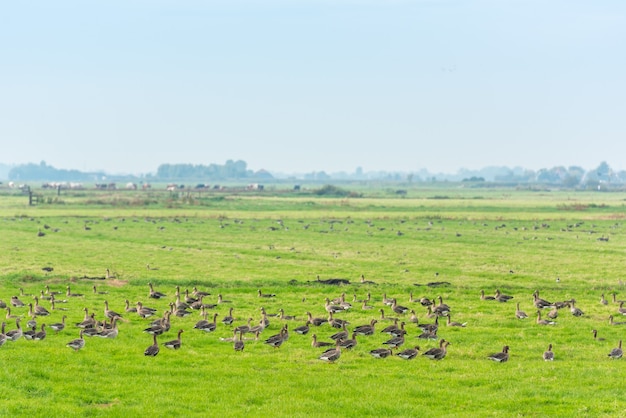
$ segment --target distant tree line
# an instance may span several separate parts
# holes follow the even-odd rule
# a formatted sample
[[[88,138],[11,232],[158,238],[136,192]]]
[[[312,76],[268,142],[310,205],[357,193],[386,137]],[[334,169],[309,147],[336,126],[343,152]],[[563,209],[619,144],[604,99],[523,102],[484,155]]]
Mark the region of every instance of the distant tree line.
[[[72,181],[77,182],[88,181],[92,181],[96,178],[105,176],[105,173],[88,173],[73,169],[71,170],[53,168],[55,167],[48,165],[42,160],[39,164],[29,163],[16,166],[10,169],[8,173],[8,179],[15,181],[49,181],[68,182]]]
[[[214,180],[239,179],[254,178],[256,174],[251,170],[247,170],[247,162],[240,160],[234,161],[229,159],[225,164],[221,165],[217,164],[202,165],[184,164],[161,164],[158,168],[154,178],[161,180],[209,179]]]

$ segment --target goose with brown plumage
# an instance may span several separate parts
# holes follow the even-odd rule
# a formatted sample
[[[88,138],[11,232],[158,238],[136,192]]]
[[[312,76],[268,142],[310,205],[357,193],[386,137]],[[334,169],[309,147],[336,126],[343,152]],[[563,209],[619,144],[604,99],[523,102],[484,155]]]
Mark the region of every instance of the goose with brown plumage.
[[[153,344],[146,348],[144,352],[145,357],[146,356],[153,356],[151,357],[157,356],[160,350],[159,347],[157,339],[157,334],[153,334]]]

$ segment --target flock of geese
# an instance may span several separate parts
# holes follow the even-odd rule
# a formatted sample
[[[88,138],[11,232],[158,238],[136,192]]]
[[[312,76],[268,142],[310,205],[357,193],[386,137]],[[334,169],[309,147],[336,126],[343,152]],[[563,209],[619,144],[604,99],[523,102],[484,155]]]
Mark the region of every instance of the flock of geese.
[[[451,321],[453,309],[444,302],[442,297],[414,299],[411,292],[408,303],[426,309],[425,316],[433,320],[427,323],[420,322],[414,308],[400,304],[396,298],[388,298],[386,292],[382,294],[382,308],[378,309],[381,317],[373,318],[367,323],[353,326],[346,320],[340,318],[341,314],[359,306],[365,311],[376,310],[369,292],[364,300],[358,300],[355,294],[351,303],[346,300],[346,296],[343,292],[338,298],[326,298],[323,307],[325,312],[324,316],[316,317],[310,312],[306,312],[307,319],[304,324],[293,328],[292,332],[301,335],[312,334],[311,346],[325,350],[318,356],[319,360],[332,363],[340,359],[342,352],[354,349],[358,343],[358,339],[379,333],[387,335],[382,347],[370,350],[369,354],[375,358],[386,358],[394,355],[405,360],[415,359],[421,352],[420,345],[407,344],[407,325],[414,324],[418,330],[417,340],[425,342],[436,341],[436,345],[420,354],[424,357],[433,360],[441,360],[445,358],[451,342],[438,336],[440,321],[447,326],[464,328],[467,324]],[[104,299],[103,318],[98,320],[95,313],[85,307],[83,320],[74,325],[79,331],[79,336],[65,345],[77,352],[85,347],[85,337],[115,338],[119,335],[118,322],[131,315],[137,315],[143,319],[150,319],[143,331],[152,336],[152,343],[144,351],[145,356],[158,356],[161,346],[174,350],[181,349],[183,329],[177,330],[177,338],[160,343],[158,338],[170,330],[172,319],[188,317],[196,310],[202,318],[192,328],[198,332],[211,333],[217,330],[219,313],[214,312],[209,320],[209,311],[231,302],[218,295],[216,303],[205,303],[203,299],[211,295],[196,288],[182,291],[177,285],[172,301],[165,293],[155,290],[153,284],[149,283],[148,298],[153,301],[164,300],[168,307],[160,316],[158,310],[140,301],[133,304],[126,300],[123,314],[110,309],[108,301]],[[67,315],[63,315],[61,322],[38,325],[37,320],[49,316],[51,310],[68,310],[57,306],[73,300],[79,300],[86,295],[73,293],[68,284],[65,292],[52,291],[48,286],[38,294],[31,297],[32,301],[25,302],[27,296],[20,288],[20,296],[12,296],[8,304],[0,299],[0,308],[6,309],[6,320],[15,320],[15,329],[6,331],[6,322],[2,322],[0,337],[0,347],[9,341],[13,342],[22,338],[35,341],[45,340],[48,329],[58,333],[66,329]],[[286,315],[282,308],[272,315],[260,306],[261,318],[255,326],[253,317],[248,317],[246,323],[237,325],[232,304],[221,320],[221,326],[230,328],[233,336],[219,340],[231,343],[235,351],[244,351],[247,341],[261,339],[261,335],[269,326],[271,318],[278,319],[282,325],[278,333],[262,339],[262,343],[277,349],[289,339],[290,329],[289,322],[297,320],[295,315]],[[533,293],[533,304],[537,311],[536,325],[553,326],[559,310],[568,308],[573,316],[579,317],[584,315],[574,299],[558,302],[550,302],[539,297],[539,291]],[[492,297],[481,290],[480,300],[507,303],[514,298],[496,289]],[[509,346],[505,345],[502,350],[486,356],[490,360],[502,363],[509,361]],[[327,341],[321,341],[312,329],[322,326],[329,326],[336,330]],[[623,355],[621,339],[617,346],[607,354],[610,359],[619,359]],[[626,315],[625,301],[618,301],[613,293],[613,303],[620,305],[615,314]],[[553,345],[549,344],[542,357],[546,361],[554,361]],[[514,316],[522,321],[530,317],[521,310],[517,302]],[[259,289],[257,295],[261,300],[277,297],[272,293],[265,293]],[[612,314],[609,319],[610,325],[626,325],[626,322],[615,321]],[[50,311],[39,303],[44,300],[48,301],[51,307]],[[99,291],[94,284],[92,293],[100,295],[108,293]],[[27,330],[23,330],[21,321],[25,315],[28,319],[25,326]],[[600,302],[604,305],[610,304],[602,294]],[[542,311],[548,309],[547,319],[542,318]],[[27,313],[18,315],[14,312],[27,309]],[[593,330],[594,339],[601,340],[597,335],[597,330]],[[392,323],[383,327],[378,325],[386,321]]]

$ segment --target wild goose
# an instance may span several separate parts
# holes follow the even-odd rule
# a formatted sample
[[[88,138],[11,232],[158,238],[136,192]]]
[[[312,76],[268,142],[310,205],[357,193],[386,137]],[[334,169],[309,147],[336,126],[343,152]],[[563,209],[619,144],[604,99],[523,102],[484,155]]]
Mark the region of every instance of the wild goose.
[[[271,298],[276,297],[276,294],[270,294],[262,293],[261,289],[258,289],[258,297],[263,298]]]
[[[540,309],[549,308],[553,306],[554,304],[543,299],[539,298],[539,292],[537,289],[533,294],[533,302],[536,308]]]
[[[547,351],[546,350],[543,354],[543,360],[546,361],[553,361],[554,359],[554,354],[552,350],[552,344],[549,344]]]
[[[212,332],[216,330],[217,329],[216,320],[218,316],[218,313],[214,313],[213,320],[212,322],[207,321],[206,316],[207,318],[207,313],[205,310],[204,315],[204,319],[200,321],[198,321],[194,327],[194,329],[198,329],[205,332]]]
[[[452,321],[451,322],[451,317],[452,316],[448,315],[446,324],[447,326],[462,327],[466,327],[467,323],[463,323]]]
[[[368,336],[369,335],[373,335],[375,331],[375,325],[378,321],[376,319],[372,319],[370,323],[370,324],[365,325],[361,325],[354,328],[353,332],[358,335]]]
[[[553,320],[557,318],[558,316],[558,310],[556,306],[553,306],[551,310],[547,313],[548,318],[552,319]]]
[[[66,296],[69,297],[84,297],[84,294],[78,293],[73,293],[69,285],[67,285],[66,288]]]
[[[318,358],[319,359],[327,362],[332,363],[336,361],[340,358],[341,354],[341,349],[339,346],[339,342],[337,341],[336,347],[327,349],[327,350],[322,353]]]
[[[33,337],[34,342],[35,341],[40,341],[45,339],[47,335],[47,333],[45,329],[46,325],[44,324],[41,325],[41,329],[38,333],[37,331]]]
[[[71,348],[75,351],[77,351],[81,349],[85,346],[85,341],[83,337],[84,330],[81,329],[79,334],[79,338],[72,340],[66,344],[66,346]]]
[[[363,274],[361,274],[360,277],[360,284],[375,284],[375,282],[369,280],[365,280],[365,278]]]
[[[397,301],[394,297],[391,307],[394,312],[398,314],[405,314],[409,312],[410,311],[407,307],[400,305],[397,304]]]
[[[570,310],[573,316],[579,317],[584,315],[584,312],[575,306],[575,299],[571,299],[570,304]]]
[[[362,305],[361,309],[364,310],[370,310],[374,309],[374,306],[369,305],[368,306],[367,301],[364,300],[362,303]]]
[[[253,318],[251,317],[249,317],[246,325],[241,325],[235,328],[235,329],[237,332],[246,333],[250,331],[251,325],[250,325]]]
[[[188,289],[185,289],[185,300],[184,298],[185,303],[189,304],[190,308],[192,305],[200,300],[200,298],[195,296],[191,296]]]
[[[398,329],[393,329],[387,333],[393,337],[402,337],[407,334],[407,330],[406,332],[405,327],[406,324],[404,321],[400,323],[400,327],[396,328]]]
[[[485,294],[484,290],[481,290],[480,293],[481,294],[480,299],[483,300],[495,300],[495,297],[493,296],[489,296],[485,295]]]
[[[384,333],[389,333],[395,330],[399,329],[398,323],[400,319],[396,318],[394,320],[394,324],[388,326],[384,328],[379,332]]]
[[[397,356],[403,359],[408,360],[414,359],[418,354],[420,347],[416,346],[413,348],[406,349],[396,354],[396,356]]]
[[[23,336],[23,332],[20,323],[20,319],[16,317],[16,328],[15,330],[11,330],[7,332],[5,334],[8,340],[12,341],[16,341]]]
[[[496,300],[500,302],[507,302],[512,299],[513,299],[513,296],[502,294],[499,289],[496,289],[495,292],[495,297],[494,295],[495,300]]]
[[[594,340],[599,341],[605,341],[605,338],[598,338],[597,334],[597,330],[595,329],[592,330],[592,331],[594,338]]]
[[[340,340],[347,339],[349,335],[349,333],[346,328],[346,326],[344,323],[342,330],[343,331],[340,331],[331,335],[330,338],[331,339],[335,341]]]
[[[623,314],[621,315],[626,315],[626,308],[624,308],[624,302],[621,302],[618,309],[618,313]]]
[[[350,323],[346,320],[335,318],[334,319],[333,314],[331,311],[329,314],[328,320],[327,322],[334,328],[342,328],[344,324],[349,325]]]
[[[106,291],[99,291],[97,290],[97,286],[95,285],[93,285],[92,289],[94,294],[97,294],[104,295],[109,293]]]
[[[33,310],[34,314],[38,316],[46,316],[50,315],[50,313],[47,309],[42,306],[39,305],[39,301],[38,297],[34,297],[35,303]]]
[[[23,331],[22,335],[24,339],[29,340],[33,340],[34,337],[37,331],[36,332],[36,327],[32,327],[32,328],[26,331]]]
[[[0,347],[4,345],[6,343],[7,339],[5,332],[6,323],[4,322],[3,321],[1,325],[0,338]]]
[[[609,324],[615,326],[621,325],[625,325],[626,323],[626,322],[620,321],[614,321],[613,315],[610,315],[609,318]]]
[[[422,297],[419,301],[420,304],[425,307],[430,306],[432,305],[432,301],[429,299],[425,297]]]
[[[439,300],[439,304],[438,305],[434,307],[433,312],[435,315],[440,316],[447,316],[450,312],[450,308],[447,304],[443,303],[443,300],[441,296],[438,297]]]
[[[520,310],[520,304],[519,302],[516,304],[516,308],[515,315],[517,319],[524,319],[528,318],[528,315],[526,313],[526,312]]]
[[[232,301],[228,300],[224,300],[222,295],[220,294],[218,294],[217,304],[230,303],[232,303]]]
[[[255,334],[259,334],[264,331],[265,327],[266,329],[265,323],[263,317],[259,322],[259,324],[255,326],[250,327],[248,333]]]
[[[554,325],[557,323],[554,321],[546,320],[541,318],[541,311],[538,310],[537,313],[537,318],[536,323],[539,325]]]
[[[0,299],[0,309],[4,309],[8,307],[7,306],[6,302],[4,302],[4,301]]]
[[[330,342],[318,341],[317,338],[316,334],[313,334],[312,337],[312,344],[311,342],[312,347],[316,348],[321,347],[331,346],[336,345]]]
[[[204,296],[199,296],[195,301],[190,303],[189,307],[193,310],[199,310],[206,309],[208,305],[205,306],[204,302],[203,304],[203,300]]]
[[[435,333],[438,331],[438,325],[439,327],[438,321],[438,317],[435,317],[435,319],[434,323],[430,324],[418,324],[418,328],[426,332]]]
[[[11,299],[10,304],[14,307],[24,307],[26,306],[23,301],[22,301],[17,297],[19,296],[12,296]]]
[[[432,348],[423,353],[422,355],[432,360],[441,360],[446,356],[447,352],[447,346],[451,343],[441,338],[440,343],[438,348]]]
[[[154,356],[158,355],[159,351],[160,351],[157,339],[157,334],[153,334],[153,344],[146,348],[144,352],[145,357],[146,356],[150,356],[154,357]]]
[[[181,329],[178,331],[178,335],[177,339],[166,342],[163,345],[167,348],[176,350],[180,348],[182,344],[181,335],[184,331],[185,330]]]
[[[612,295],[612,299],[613,303],[620,304],[618,303],[626,302],[622,300],[617,300],[616,297],[616,292],[613,292]]]
[[[185,310],[189,308],[189,304],[187,303],[182,301],[181,298],[178,287],[177,285],[176,298],[174,304],[176,310]]]
[[[150,334],[156,335],[160,335],[164,333],[169,326],[165,324],[168,323],[167,316],[163,316],[165,317],[160,318],[158,324],[154,324],[144,329],[143,332]]]
[[[315,326],[319,326],[327,322],[328,320],[325,318],[314,318],[310,312],[306,312],[308,319],[311,323],[311,324]]]
[[[89,315],[88,310],[88,308],[83,309],[85,313],[83,321],[80,322],[76,324],[77,327],[85,329],[86,328],[91,328],[95,326],[96,325],[95,314],[93,314]]]
[[[374,349],[370,351],[370,355],[375,358],[386,358],[392,355],[392,349],[382,348],[377,348],[379,349]]]
[[[211,295],[209,292],[201,291],[198,290],[196,286],[194,286],[192,292],[193,295],[197,297],[203,296],[207,296]]]
[[[128,299],[126,299],[125,302],[125,312],[130,313],[137,313],[137,308],[135,307],[131,307]]]
[[[353,331],[352,336],[350,339],[336,340],[337,341],[340,348],[350,350],[354,348],[357,344],[356,336],[359,335]]]
[[[294,329],[293,331],[301,335],[305,335],[310,331],[310,327],[309,326],[311,323],[308,319],[305,324],[305,325],[295,328]]]
[[[155,315],[157,311],[156,309],[148,307],[143,306],[142,302],[137,302],[136,305],[137,306],[135,310],[138,315],[143,318],[147,318]]]
[[[109,309],[108,301],[106,299],[104,302],[105,307],[104,308],[104,316],[109,319],[113,319],[115,317],[122,318],[122,315],[118,313],[115,311]]]
[[[605,297],[604,292],[602,295],[601,293],[600,303],[604,305],[608,305],[608,302]]]
[[[621,358],[623,354],[622,345],[622,340],[619,340],[618,347],[612,349],[610,353],[607,355],[612,359],[617,359]]]
[[[508,361],[509,357],[509,346],[505,345],[502,350],[501,352],[490,354],[487,358],[493,361],[501,363]]]
[[[281,330],[279,334],[273,335],[265,340],[264,343],[265,344],[269,345],[275,348],[279,348],[286,339],[285,336],[287,335],[286,332],[286,324]]]
[[[416,337],[419,339],[434,340],[438,340],[437,331],[424,331]]]
[[[149,295],[148,293],[149,298],[158,299],[160,299],[166,297],[166,294],[163,293],[158,291],[155,291],[153,287],[153,285],[150,281],[150,283],[148,283],[149,289]]]
[[[268,318],[268,315],[265,310],[264,307],[261,307],[261,311],[262,317],[260,324],[263,325],[264,328],[267,328],[270,324],[270,322]]]
[[[114,339],[118,336],[119,332],[117,325],[117,320],[118,322],[119,317],[113,317],[112,320],[112,327],[109,329],[103,329],[99,332],[96,335],[102,338]]]
[[[284,314],[284,310],[285,309],[281,308],[279,310],[279,315],[278,317],[282,320],[295,320],[296,318],[296,316],[286,315]]]
[[[398,319],[399,318],[393,317],[389,317],[385,316],[384,309],[381,308],[379,311],[381,314],[380,320],[383,321],[397,321]]]
[[[328,313],[332,313],[343,312],[344,308],[340,305],[335,305],[331,304],[330,299],[326,297],[325,302],[325,309]]]
[[[231,307],[230,306],[228,315],[227,315],[222,319],[222,323],[223,323],[226,325],[231,325],[234,321],[234,317],[232,316],[233,308]]]
[[[60,323],[54,323],[49,325],[49,328],[55,331],[57,334],[65,329],[65,325],[66,315],[63,315],[62,320]]]
[[[412,309],[410,312],[411,316],[410,314],[409,322],[417,324],[419,323],[419,320],[417,315],[415,311],[415,310]]]
[[[243,351],[245,346],[245,344],[242,338],[243,333],[239,333],[239,339],[236,339],[233,344],[233,347],[235,351]]]
[[[404,336],[398,336],[390,339],[382,343],[393,349],[394,348],[398,348],[404,344],[405,340]]]
[[[20,318],[23,316],[21,315],[16,315],[11,313],[11,309],[12,308],[8,307],[6,309],[7,312],[5,316],[7,320],[8,319],[13,319]]]
[[[223,342],[232,342],[236,341],[237,337],[237,331],[235,330],[233,330],[233,336],[231,337],[220,337],[219,340]]]

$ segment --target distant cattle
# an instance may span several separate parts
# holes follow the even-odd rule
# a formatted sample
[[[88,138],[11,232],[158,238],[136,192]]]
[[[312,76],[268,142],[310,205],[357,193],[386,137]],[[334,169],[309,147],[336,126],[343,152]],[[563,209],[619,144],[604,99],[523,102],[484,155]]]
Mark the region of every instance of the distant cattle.
[[[126,189],[129,190],[137,190],[137,184],[136,184],[132,182],[128,182],[126,185]]]
[[[264,185],[256,183],[252,184],[249,184],[247,187],[248,191],[249,190],[261,191],[264,190]]]

